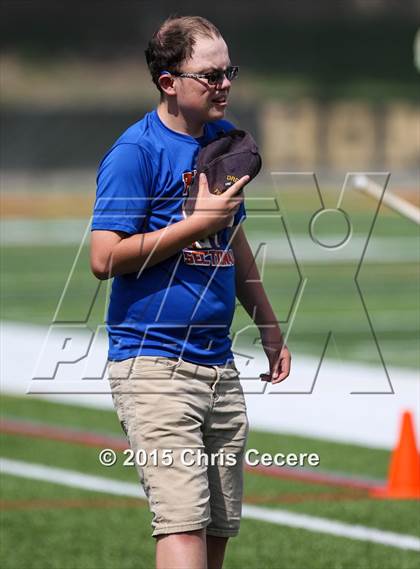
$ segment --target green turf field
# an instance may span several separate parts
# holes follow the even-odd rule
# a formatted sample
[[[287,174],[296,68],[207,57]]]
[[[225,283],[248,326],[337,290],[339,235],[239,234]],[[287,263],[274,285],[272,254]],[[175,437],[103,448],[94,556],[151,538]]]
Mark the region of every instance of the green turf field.
[[[153,566],[153,541],[150,535],[151,516],[144,502],[129,498],[73,488],[52,483],[19,478],[5,474],[2,479],[2,521],[1,564],[6,569],[123,568],[148,569]],[[239,537],[231,541],[225,564],[226,569],[245,567],[260,569],[291,569],[297,567],[316,569],[372,569],[381,568],[410,569],[418,566],[419,556],[416,552],[264,522],[244,519]],[[343,494],[343,488],[267,477],[247,472],[245,476],[245,502],[270,508],[302,513],[408,535],[420,536],[419,501],[376,501],[358,492]],[[386,477],[389,454],[383,451],[282,434],[282,435],[251,431],[247,447],[269,452],[290,452],[311,451],[319,454],[323,470],[381,479]],[[63,468],[117,480],[137,482],[135,468],[125,468],[119,463],[110,469],[100,466],[98,459],[99,448],[32,437],[3,434],[1,455],[6,458]],[[2,416],[56,426],[66,426],[93,432],[122,435],[115,413],[24,398],[3,396],[2,401]]]
[[[2,520],[1,565],[7,569],[41,569],[152,568],[154,554],[150,525],[151,517],[145,502],[126,497],[74,488],[5,474],[2,480]],[[334,332],[334,341],[326,353],[329,358],[339,357],[349,361],[379,363],[354,280],[357,262],[343,259],[333,263],[298,259],[299,267],[291,260],[277,259],[275,250],[264,266],[263,279],[268,295],[286,332],[293,313],[295,296],[305,277],[308,281],[288,342],[292,353],[320,356],[328,329]],[[48,325],[54,320],[85,323],[93,329],[104,321],[110,282],[99,283],[90,273],[88,246],[79,249],[76,236],[75,244],[59,245],[53,240],[44,244],[5,245],[2,250],[2,318],[10,321]],[[384,238],[393,259],[367,257],[358,273],[358,283],[386,364],[414,368],[418,363],[418,342],[419,274],[415,261],[418,256],[418,227],[384,208],[377,219],[371,238],[372,247]],[[227,569],[247,567],[251,569],[407,569],[418,566],[420,556],[414,551],[244,518],[239,538],[231,540],[225,564]],[[273,510],[293,512],[405,535],[420,536],[420,507],[417,501],[382,501],[369,498],[367,493],[335,486],[262,476],[251,470],[245,473],[245,503]],[[317,452],[322,470],[365,478],[385,480],[390,456],[386,451],[295,436],[252,431],[247,446],[263,452]],[[1,457],[70,470],[114,480],[138,483],[134,468],[123,468],[120,461],[113,468],[104,468],[98,461],[99,448],[42,438],[3,433]],[[122,436],[115,413],[37,400],[29,396],[22,398],[3,396],[2,415],[7,419],[37,421],[47,425]],[[266,242],[275,234],[274,249],[288,240],[280,217],[262,217],[249,203],[245,229],[250,240]],[[304,213],[313,205],[300,193],[288,195],[288,213],[284,218],[290,239],[301,239],[308,233]],[[356,237],[367,236],[376,207],[358,197],[353,222]],[[256,336],[242,307],[238,306],[232,328],[233,335],[240,333],[237,346],[253,346]],[[327,238],[340,232],[339,220],[332,218],[322,229]],[[401,250],[401,259],[396,259],[395,250]]]
[[[274,309],[286,332],[296,305],[297,297],[306,278],[306,285],[288,341],[292,353],[305,353],[320,357],[329,330],[333,330],[337,352],[330,344],[328,356],[380,365],[380,360],[366,315],[365,308],[369,316],[386,365],[416,367],[419,363],[419,270],[415,261],[419,259],[418,226],[383,207],[376,220],[365,259],[358,272],[359,293],[354,280],[359,263],[345,259],[330,263],[321,260],[301,260],[297,255],[298,268],[292,258],[276,260],[276,248],[287,243],[287,231],[291,240],[307,235],[305,213],[317,209],[313,194],[280,194],[287,205],[284,226],[278,214],[258,212],[258,200],[250,199],[247,204],[248,218],[244,226],[250,240],[256,243],[267,243],[275,257],[268,257],[263,272],[263,282]],[[22,245],[4,246],[2,253],[2,309],[3,319],[49,325],[53,321],[62,293],[66,288],[56,320],[70,322],[86,322],[93,328],[104,322],[109,282],[100,284],[90,273],[88,246],[83,247],[78,258],[78,244],[58,246],[53,241],[47,245]],[[366,238],[372,225],[376,204],[365,197],[352,196],[352,206],[355,211],[352,218],[355,237]],[[238,345],[252,347],[257,336],[252,328],[241,330],[252,322],[243,309],[238,306],[232,328],[232,334],[241,332]],[[333,216],[320,226],[324,235],[331,236],[340,232],[340,220]],[[387,239],[383,259],[374,259],[374,248],[383,238]],[[331,193],[326,195],[325,204],[330,207],[333,203]],[[389,262],[386,257],[387,247],[395,253]],[[360,293],[364,296],[365,310],[362,304]]]

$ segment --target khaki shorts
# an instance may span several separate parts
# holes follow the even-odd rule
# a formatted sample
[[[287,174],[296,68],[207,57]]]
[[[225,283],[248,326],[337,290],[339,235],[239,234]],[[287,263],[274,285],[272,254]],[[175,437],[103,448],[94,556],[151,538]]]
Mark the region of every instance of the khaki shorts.
[[[239,373],[233,361],[220,366],[203,366],[180,359],[157,356],[140,356],[119,362],[108,362],[109,379],[115,408],[134,455],[134,460],[153,515],[152,524],[154,537],[163,534],[192,531],[205,528],[208,535],[230,537],[239,534],[243,489],[243,460],[249,427],[243,391],[239,381]]]

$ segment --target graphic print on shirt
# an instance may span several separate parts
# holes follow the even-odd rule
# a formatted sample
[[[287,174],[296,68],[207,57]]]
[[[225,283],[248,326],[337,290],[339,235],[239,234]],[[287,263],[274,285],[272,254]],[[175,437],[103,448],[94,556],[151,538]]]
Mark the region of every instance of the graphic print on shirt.
[[[186,264],[200,266],[212,266],[225,267],[234,265],[234,258],[232,249],[227,250],[220,246],[221,238],[223,231],[210,235],[205,239],[196,241],[189,247],[183,250],[183,259]],[[183,190],[184,204],[189,195],[190,189],[197,173],[196,168],[192,171],[187,171],[182,173],[182,180],[184,185]],[[183,207],[183,213],[185,219],[186,217]],[[233,226],[233,217],[231,224]]]
[[[197,172],[196,168],[192,171],[187,171],[182,173],[182,179],[184,184],[183,193],[182,192],[183,197],[188,197],[191,186],[197,173]]]

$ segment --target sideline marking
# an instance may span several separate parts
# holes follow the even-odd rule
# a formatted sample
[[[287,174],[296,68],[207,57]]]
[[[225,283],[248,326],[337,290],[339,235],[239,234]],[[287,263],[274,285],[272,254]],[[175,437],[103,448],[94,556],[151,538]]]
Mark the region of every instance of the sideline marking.
[[[13,435],[46,439],[98,448],[109,448],[115,451],[123,451],[129,448],[126,438],[104,433],[91,432],[24,419],[11,419],[6,417],[0,420],[0,432]],[[274,465],[268,466],[260,465],[252,466],[245,464],[245,471],[254,474],[270,477],[288,479],[311,483],[369,491],[375,488],[382,488],[387,480],[374,479],[334,472],[330,472],[319,469],[315,471],[306,469],[302,467],[281,467]]]
[[[245,504],[243,504],[243,517],[301,529],[380,544],[406,550],[420,551],[420,539],[414,536],[385,531],[360,525],[356,525],[303,514],[294,513],[283,510],[276,510]],[[144,492],[139,484],[124,482],[86,474],[80,472],[22,461],[0,458],[0,472],[24,478],[34,479],[87,490],[140,498],[145,498]]]

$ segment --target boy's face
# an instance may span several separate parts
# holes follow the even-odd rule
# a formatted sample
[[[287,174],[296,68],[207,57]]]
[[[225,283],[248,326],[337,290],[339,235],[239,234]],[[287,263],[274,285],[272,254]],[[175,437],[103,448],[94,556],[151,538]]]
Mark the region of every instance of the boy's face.
[[[202,123],[222,119],[224,116],[231,85],[231,81],[224,76],[223,81],[213,86],[204,78],[195,78],[175,77],[175,85],[178,106],[183,115],[196,122]],[[225,70],[230,64],[230,60],[227,46],[223,38],[219,37],[208,38],[197,36],[192,56],[180,66],[180,72],[197,73],[201,74],[217,70]]]

